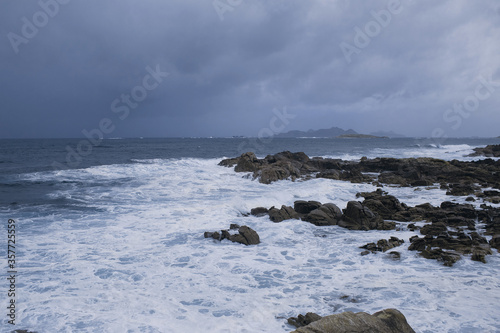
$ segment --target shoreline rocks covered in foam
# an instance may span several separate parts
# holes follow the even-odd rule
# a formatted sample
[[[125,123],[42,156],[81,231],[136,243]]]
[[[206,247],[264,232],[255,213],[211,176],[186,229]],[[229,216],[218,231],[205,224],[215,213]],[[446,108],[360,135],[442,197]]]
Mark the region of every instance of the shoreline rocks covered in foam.
[[[234,167],[235,172],[251,172],[254,178],[265,184],[287,179],[294,181],[299,179],[324,178],[349,181],[353,183],[369,183],[405,186],[429,186],[440,183],[443,189],[449,189],[449,195],[461,195],[480,194],[480,188],[490,187],[500,189],[500,161],[489,159],[468,162],[455,160],[447,161],[431,158],[377,158],[371,159],[363,158],[359,162],[317,157],[311,158],[302,152],[294,153],[287,151],[273,155],[269,155],[259,160],[253,152],[247,152],[238,157],[220,161],[219,166]]]

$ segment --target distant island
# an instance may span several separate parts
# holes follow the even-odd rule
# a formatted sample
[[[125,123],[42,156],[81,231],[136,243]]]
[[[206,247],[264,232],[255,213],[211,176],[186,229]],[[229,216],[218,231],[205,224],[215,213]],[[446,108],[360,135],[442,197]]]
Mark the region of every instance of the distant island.
[[[373,135],[359,134],[344,134],[337,137],[338,138],[390,138],[387,136],[377,136]]]
[[[362,134],[358,133],[352,129],[345,130],[341,128],[337,127],[333,127],[329,129],[310,130],[306,131],[294,130],[288,132],[276,134],[275,137],[280,138],[379,138],[400,137],[404,137],[403,135],[397,134],[393,132],[376,132],[369,134]]]
[[[294,130],[288,132],[276,134],[275,137],[284,138],[292,138],[305,137],[312,138],[317,137],[326,138],[337,137],[341,135],[350,134],[358,134],[357,132],[351,129],[347,130],[342,129],[337,127],[333,127],[329,129],[310,130],[306,131]]]

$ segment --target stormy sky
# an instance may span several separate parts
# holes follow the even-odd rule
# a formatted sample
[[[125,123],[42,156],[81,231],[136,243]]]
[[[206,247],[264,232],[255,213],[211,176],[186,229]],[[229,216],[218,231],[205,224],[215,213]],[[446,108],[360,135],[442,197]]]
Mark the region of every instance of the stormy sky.
[[[0,4],[0,138],[42,138],[83,137],[82,131],[104,128],[106,137],[256,136],[267,128],[270,132],[327,128],[335,126],[360,132],[392,131],[409,136],[500,136],[500,3],[496,0],[382,0],[370,1],[336,0],[45,0],[39,1],[3,0]]]

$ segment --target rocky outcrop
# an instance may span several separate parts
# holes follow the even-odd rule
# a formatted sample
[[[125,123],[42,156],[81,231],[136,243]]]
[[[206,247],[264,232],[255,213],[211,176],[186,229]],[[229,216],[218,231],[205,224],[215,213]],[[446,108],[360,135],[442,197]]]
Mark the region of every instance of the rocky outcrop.
[[[337,225],[354,230],[371,230],[375,229],[384,230],[390,230],[395,229],[395,222],[385,221],[378,215],[371,212],[369,208],[356,201],[349,202],[346,209],[342,211],[339,207],[332,203],[327,203],[323,204],[317,201],[306,201],[300,200],[294,202],[294,207],[282,205],[280,209],[272,207],[266,212],[266,208],[262,207],[258,207],[251,210],[251,214],[257,216],[269,215],[270,220],[274,222],[280,222],[290,219],[299,219],[320,226],[326,226]]]
[[[473,153],[468,156],[477,156],[496,157],[500,157],[500,145],[488,145],[488,146],[481,148],[475,148]]]
[[[364,198],[364,202],[352,201],[348,202],[347,207],[342,211],[333,203],[323,204],[317,201],[295,201],[293,208],[289,206],[283,206],[279,209],[273,207],[268,210],[262,207],[252,209],[251,214],[262,216],[268,212],[270,219],[276,223],[288,219],[300,219],[319,226],[336,225],[353,230],[393,230],[398,225],[404,229],[405,222],[418,221],[425,221],[430,222],[421,227],[411,223],[406,224],[406,230],[419,232],[423,237],[414,236],[410,240],[409,250],[418,252],[422,257],[442,261],[446,266],[451,266],[464,255],[470,256],[472,260],[486,262],[487,255],[493,254],[491,248],[500,249],[500,208],[483,205],[478,210],[470,204],[459,204],[447,201],[441,203],[438,208],[427,203],[411,207],[401,202],[396,198],[379,189],[375,191],[358,193],[357,198]],[[365,251],[361,253],[363,255],[378,251],[384,252],[403,243],[404,241],[392,236],[390,239],[364,245]],[[483,223],[486,230],[484,234],[494,236],[489,242],[476,231],[476,221]],[[401,255],[397,252],[390,252],[392,258],[398,259]]]
[[[395,309],[386,309],[371,315],[364,312],[355,313],[351,312],[346,312],[324,317],[294,331],[291,333],[346,333],[361,332],[380,333],[414,333],[415,331],[410,327],[402,313]]]
[[[363,159],[359,162],[320,158],[310,158],[302,152],[296,153],[286,151],[273,155],[269,155],[262,159],[258,159],[253,152],[244,153],[239,157],[223,160],[219,164],[223,166],[234,167],[236,172],[251,172],[254,178],[266,184],[279,180],[288,179],[295,180],[299,178],[315,177],[349,181],[356,183],[367,183],[375,181],[382,184],[394,184],[404,186],[427,186],[435,184],[441,184],[449,189],[449,195],[469,195],[474,193],[478,188],[476,184],[500,189],[500,180],[497,176],[500,172],[500,162],[489,159],[476,161],[447,161],[430,158],[407,158],[403,159],[387,158]]]
[[[343,210],[343,214],[341,219],[338,223],[339,226],[352,230],[371,230],[375,229],[382,230],[388,230],[395,229],[395,222],[384,221],[379,215],[373,213],[368,207],[364,206],[359,202],[355,201],[349,201],[346,208]]]
[[[299,215],[297,213],[292,207],[288,206],[282,205],[280,209],[275,208],[274,206],[269,209],[268,213],[270,220],[277,223],[277,222],[281,222],[285,220],[292,219],[299,219]]]
[[[256,231],[246,226],[240,226],[236,224],[231,224],[230,229],[228,230],[222,230],[219,232],[205,232],[204,235],[205,238],[212,238],[221,241],[225,239],[246,245],[255,245],[260,243],[260,238]],[[231,233],[230,230],[237,230],[238,233]]]
[[[326,203],[311,211],[304,215],[302,218],[303,221],[306,221],[318,226],[336,225],[342,216],[342,212],[339,207],[332,203]]]
[[[428,259],[435,259],[443,262],[444,266],[451,266],[461,258],[461,254],[470,255],[472,260],[479,261],[486,263],[485,256],[492,254],[491,248],[486,239],[475,232],[467,234],[462,231],[452,232],[447,230],[442,230],[442,226],[447,227],[441,224],[439,228],[431,232],[427,231],[425,237],[421,238],[417,236],[413,236],[410,240],[411,244],[408,249],[411,251],[418,251],[421,256]]]

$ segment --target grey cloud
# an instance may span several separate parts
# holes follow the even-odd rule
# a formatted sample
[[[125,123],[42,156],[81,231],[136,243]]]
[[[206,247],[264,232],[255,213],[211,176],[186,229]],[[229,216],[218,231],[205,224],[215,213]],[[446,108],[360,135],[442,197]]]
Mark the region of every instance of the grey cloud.
[[[0,3],[0,98],[2,105],[0,116],[0,137],[78,137],[83,129],[96,127],[100,119],[108,117],[116,121],[117,128],[113,136],[201,136],[256,135],[272,119],[272,109],[286,107],[298,116],[286,130],[338,126],[363,131],[392,130],[410,135],[429,136],[435,127],[443,128],[449,136],[500,135],[494,125],[500,123],[500,115],[495,111],[500,101],[500,87],[454,130],[442,117],[446,110],[473,93],[480,75],[487,76],[500,69],[500,15],[495,1],[472,2],[463,0],[433,1],[401,0],[400,13],[391,17],[391,22],[347,63],[339,44],[345,42],[354,45],[355,27],[362,29],[374,19],[372,11],[386,10],[390,1],[284,1],[243,1],[231,11],[225,12],[222,22],[211,2],[189,1],[73,0],[59,7],[59,12],[26,44],[19,45],[19,54],[14,52],[6,35],[11,32],[21,35],[22,17],[30,19],[41,8],[37,3],[10,0]],[[147,66],[157,66],[171,74],[122,122],[111,110],[111,102],[141,83]]]

